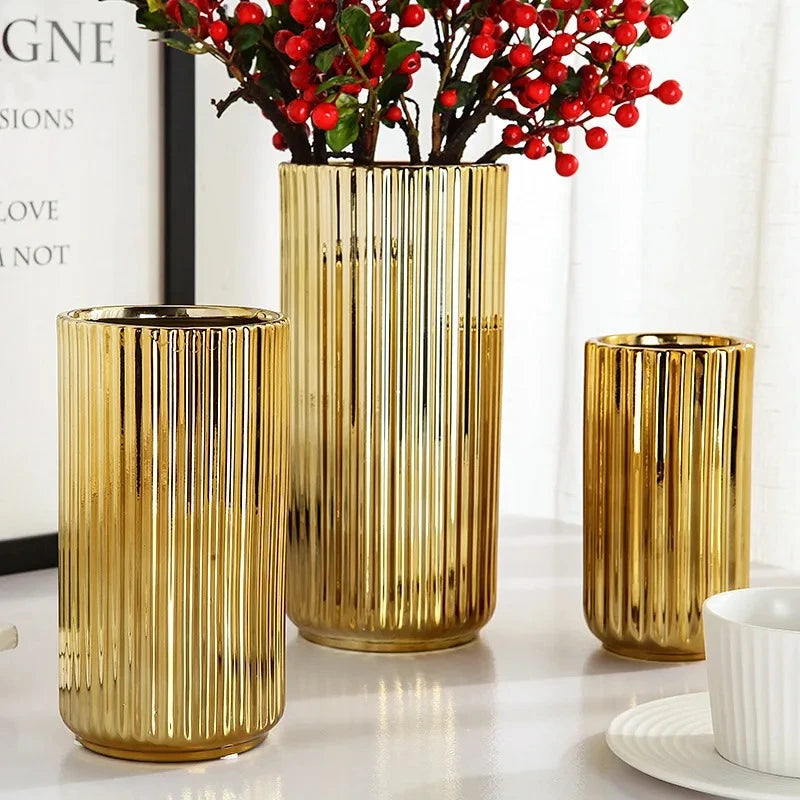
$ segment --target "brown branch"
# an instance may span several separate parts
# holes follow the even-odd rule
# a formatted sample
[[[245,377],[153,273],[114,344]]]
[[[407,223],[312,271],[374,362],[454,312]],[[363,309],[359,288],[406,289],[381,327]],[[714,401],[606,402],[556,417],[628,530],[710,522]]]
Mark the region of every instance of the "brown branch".
[[[479,158],[477,159],[475,163],[495,163],[501,156],[513,153],[520,153],[524,150],[510,147],[501,142],[490,149]]]

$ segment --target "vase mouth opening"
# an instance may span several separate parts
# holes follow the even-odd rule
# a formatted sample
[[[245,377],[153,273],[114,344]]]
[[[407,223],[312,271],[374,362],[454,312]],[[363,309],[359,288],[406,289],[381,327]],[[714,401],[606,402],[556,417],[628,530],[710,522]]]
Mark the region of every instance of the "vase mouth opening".
[[[59,316],[66,319],[82,322],[101,323],[124,326],[164,328],[195,328],[228,327],[282,323],[285,318],[276,312],[255,308],[231,306],[191,305],[143,305],[141,306],[102,306],[69,311]]]
[[[716,335],[676,333],[636,333],[634,334],[620,334],[604,336],[589,340],[594,344],[616,348],[652,349],[659,350],[725,348],[733,348],[751,345],[748,341],[735,337]]]

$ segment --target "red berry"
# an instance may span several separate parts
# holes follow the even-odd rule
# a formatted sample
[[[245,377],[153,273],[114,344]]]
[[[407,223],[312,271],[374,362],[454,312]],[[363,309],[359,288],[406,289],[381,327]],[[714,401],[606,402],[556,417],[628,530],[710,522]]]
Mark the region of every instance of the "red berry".
[[[384,113],[384,117],[389,121],[395,123],[399,122],[402,118],[403,114],[399,106],[393,105],[388,107]]]
[[[289,7],[289,13],[297,22],[303,25],[307,25],[315,21],[317,17],[317,4],[312,0],[291,0]]]
[[[238,20],[241,24],[249,24],[262,25],[265,19],[265,14],[263,9],[257,3],[251,2],[240,2],[236,8],[235,13]]]
[[[656,15],[648,18],[645,24],[652,37],[658,39],[666,38],[671,33],[672,27],[672,20],[666,15]]]
[[[290,73],[289,78],[292,85],[295,89],[302,90],[308,88],[315,73],[315,68],[308,62],[304,62],[297,65]]]
[[[272,144],[277,150],[284,151],[288,148],[284,136],[280,132],[276,132],[272,138]]]
[[[636,41],[638,37],[638,33],[635,25],[631,23],[626,22],[617,26],[614,30],[614,38],[617,43],[624,46],[630,45]]]
[[[529,140],[526,144],[524,150],[525,155],[530,159],[535,160],[543,157],[547,152],[547,148],[544,142],[541,138],[536,137]]]
[[[409,75],[418,71],[421,66],[421,59],[418,53],[414,52],[405,57],[405,58],[401,63],[397,70],[399,73]]]
[[[499,13],[501,18],[505,21],[510,24],[514,23],[515,12],[520,4],[517,0],[505,0],[500,4]]]
[[[551,7],[554,9],[562,11],[573,11],[580,7],[582,0],[552,0]]]
[[[673,105],[679,102],[683,95],[682,91],[678,82],[674,80],[667,80],[653,91],[653,95],[657,97],[662,103],[669,105]]]
[[[286,49],[286,44],[293,35],[291,31],[287,30],[280,30],[274,35],[273,42],[276,50],[281,53],[285,53]]]
[[[473,55],[479,58],[488,58],[493,55],[495,48],[495,44],[494,40],[491,36],[484,34],[479,34],[470,41],[470,50]]]
[[[390,27],[390,20],[388,15],[381,11],[375,11],[370,16],[370,21],[373,29],[376,34],[383,34],[388,32]]]
[[[524,43],[521,43],[514,46],[510,51],[508,57],[510,64],[516,68],[523,68],[531,64],[533,53],[532,47]]]
[[[597,31],[601,25],[601,21],[599,15],[593,10],[589,9],[582,12],[578,15],[577,22],[578,30],[585,33],[592,33]]]
[[[615,117],[619,125],[626,128],[634,126],[639,121],[639,110],[632,104],[626,104],[620,106],[615,113]]]
[[[589,148],[595,150],[603,148],[608,143],[608,135],[605,129],[601,127],[596,127],[586,131],[586,143]]]
[[[552,142],[560,144],[566,143],[570,137],[570,131],[566,126],[562,126],[553,129],[550,134],[550,138]]]
[[[607,115],[612,109],[614,102],[612,98],[605,94],[597,94],[588,101],[588,110],[593,117],[601,117]]]
[[[559,56],[563,56],[568,55],[574,51],[576,43],[575,38],[573,35],[566,33],[559,33],[554,38],[551,47],[552,52]]]
[[[215,20],[209,27],[209,33],[212,39],[216,44],[220,44],[226,40],[229,32],[227,24],[221,20]]]
[[[505,127],[502,133],[502,140],[505,145],[512,147],[517,145],[524,140],[525,136],[521,126],[514,124],[512,124]]]
[[[312,124],[319,129],[327,131],[336,127],[339,117],[338,109],[332,103],[324,102],[315,107],[311,113]]]
[[[634,65],[629,71],[627,75],[627,83],[634,89],[647,89],[650,85],[652,78],[652,72],[646,65]]]
[[[296,35],[291,37],[286,41],[285,48],[285,52],[288,57],[295,61],[301,61],[308,57],[311,51],[311,46],[306,38]]]
[[[495,24],[490,18],[485,18],[482,22],[480,30],[480,34],[488,35],[494,37]]]
[[[591,6],[596,9],[606,11],[614,4],[615,0],[591,0]]]
[[[594,59],[600,62],[610,62],[613,56],[613,49],[611,45],[607,43],[594,42],[590,44],[590,50]]]
[[[501,110],[518,111],[517,106],[513,99],[509,98],[503,98],[496,104],[496,108]]]
[[[648,3],[643,0],[627,0],[624,5],[623,10],[626,21],[633,23],[638,23],[643,21],[650,15],[650,9]]]
[[[538,15],[536,9],[531,5],[524,3],[518,5],[513,14],[513,20],[508,20],[518,27],[527,28],[531,27],[536,22]]]
[[[630,68],[628,64],[622,60],[614,63],[608,70],[609,81],[613,84],[621,85],[626,82],[628,73]]]
[[[310,103],[313,103],[319,100],[319,97],[317,93],[317,85],[312,85],[303,90],[302,98]]]
[[[542,72],[542,77],[553,85],[558,85],[564,82],[568,76],[568,67],[559,61],[552,61],[545,66]]]
[[[381,48],[374,54],[370,61],[368,69],[369,74],[374,77],[380,77],[383,73],[386,60],[386,51]]]
[[[552,87],[548,82],[540,79],[536,79],[527,84],[524,91],[524,95],[529,101],[537,106],[541,105],[550,99]]]
[[[563,177],[570,177],[577,172],[579,165],[577,157],[571,154],[559,152],[556,155],[555,167],[557,174]]]
[[[561,103],[560,108],[561,116],[566,120],[573,121],[580,117],[585,109],[584,104],[579,98],[568,98]]]
[[[457,104],[458,98],[457,91],[453,89],[445,89],[439,96],[439,104],[446,108],[452,108]]]
[[[289,102],[287,106],[286,113],[290,121],[296,124],[301,124],[305,123],[309,116],[311,111],[311,107],[310,103],[302,99],[296,98]]]
[[[411,3],[407,6],[400,15],[400,27],[417,27],[423,23],[425,15],[424,9],[419,5]]]
[[[553,30],[559,25],[559,17],[558,12],[550,8],[541,11],[539,15],[539,19],[543,26],[548,30]]]
[[[492,79],[495,83],[502,84],[507,83],[510,79],[512,74],[511,70],[503,67],[495,67],[492,72]]]

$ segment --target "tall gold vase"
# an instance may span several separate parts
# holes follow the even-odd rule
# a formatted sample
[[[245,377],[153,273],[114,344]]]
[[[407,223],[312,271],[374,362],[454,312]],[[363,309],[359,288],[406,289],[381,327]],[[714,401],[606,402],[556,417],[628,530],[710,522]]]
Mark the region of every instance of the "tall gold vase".
[[[630,657],[658,660],[692,660],[704,657],[701,607],[707,596],[749,585],[750,470],[754,347],[746,341],[712,336],[643,334],[607,337],[587,342],[585,356],[584,501],[584,613],[590,628],[608,650]]]
[[[283,311],[292,322],[292,474],[288,567],[288,614],[304,636],[319,643],[350,649],[388,651],[437,649],[468,642],[489,619],[495,606],[507,180],[506,167],[281,166]]]
[[[288,491],[288,324],[278,315],[253,309],[209,307],[104,308],[66,313],[58,318],[60,447],[59,576],[60,711],[64,721],[86,747],[114,757],[160,761],[198,760],[240,752],[257,745],[281,716],[284,705],[285,546]]]

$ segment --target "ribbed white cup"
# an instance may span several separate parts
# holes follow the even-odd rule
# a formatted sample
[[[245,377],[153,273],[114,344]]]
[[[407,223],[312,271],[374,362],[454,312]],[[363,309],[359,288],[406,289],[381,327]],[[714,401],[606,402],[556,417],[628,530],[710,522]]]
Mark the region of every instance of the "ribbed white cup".
[[[707,599],[703,607],[703,618],[710,699],[716,749],[724,758],[746,768],[776,775],[800,777],[800,587],[785,588],[752,588],[718,594]]]

